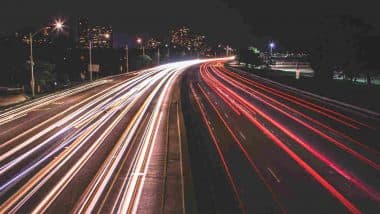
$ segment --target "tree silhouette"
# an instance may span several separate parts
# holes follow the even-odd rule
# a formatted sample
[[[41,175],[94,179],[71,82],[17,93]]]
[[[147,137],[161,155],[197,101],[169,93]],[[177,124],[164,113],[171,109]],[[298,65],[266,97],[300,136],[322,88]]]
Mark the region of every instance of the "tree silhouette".
[[[332,79],[333,73],[335,71],[343,71],[354,77],[358,75],[362,66],[362,62],[358,61],[361,48],[359,44],[361,38],[366,36],[371,28],[369,25],[365,24],[362,20],[346,15],[342,15],[340,16],[327,17],[322,21],[322,31],[317,35],[316,44],[311,53],[311,64],[315,72],[316,79],[317,78],[324,81]]]

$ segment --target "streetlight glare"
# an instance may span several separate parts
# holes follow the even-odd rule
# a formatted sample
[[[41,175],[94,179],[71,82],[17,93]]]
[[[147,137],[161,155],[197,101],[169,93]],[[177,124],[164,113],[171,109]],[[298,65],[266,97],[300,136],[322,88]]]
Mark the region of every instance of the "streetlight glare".
[[[110,37],[110,33],[109,35],[108,33],[103,36],[107,39],[111,38]]]
[[[58,19],[59,20],[56,20],[54,24],[54,28],[55,30],[59,30],[59,31],[63,29],[64,25],[64,22],[62,20]]]
[[[142,41],[141,37],[140,39],[139,37],[137,40],[137,44],[138,42],[140,44]]]
[[[274,42],[272,42],[269,44],[271,48],[274,48],[275,46]]]

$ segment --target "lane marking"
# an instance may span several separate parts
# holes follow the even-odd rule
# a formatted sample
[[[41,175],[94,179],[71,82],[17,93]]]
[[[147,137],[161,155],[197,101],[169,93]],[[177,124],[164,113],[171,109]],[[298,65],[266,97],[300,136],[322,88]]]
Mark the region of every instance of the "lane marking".
[[[280,180],[272,170],[268,167],[269,168],[267,168],[270,173],[275,179],[277,182],[278,183],[280,183]]]
[[[179,112],[179,105],[177,102],[177,118],[178,136],[179,147],[180,157],[180,164],[181,180],[181,184],[182,202],[182,213],[184,214],[186,213],[185,204],[185,200],[184,185],[184,181],[183,166],[182,149],[182,144],[180,127]]]
[[[239,132],[240,136],[245,140],[246,140],[246,138],[242,132],[240,130]]]

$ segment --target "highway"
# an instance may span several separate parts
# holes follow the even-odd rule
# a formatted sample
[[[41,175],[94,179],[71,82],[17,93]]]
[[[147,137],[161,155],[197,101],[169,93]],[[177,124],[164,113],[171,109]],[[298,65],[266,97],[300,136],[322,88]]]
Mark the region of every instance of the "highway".
[[[178,86],[181,75],[186,69],[202,62],[200,59],[168,64],[145,70],[105,78],[86,84],[39,98],[6,110],[0,113],[0,213],[65,213],[69,212],[80,213],[99,212],[135,213],[141,210],[184,211],[185,207],[183,181],[186,173],[182,169],[182,155],[179,159],[173,156],[182,152],[181,143],[184,136],[180,134],[183,129],[179,96],[174,89]],[[151,193],[158,195],[154,199]],[[173,176],[180,178],[173,181]],[[169,132],[169,126],[173,131]]]
[[[225,67],[222,61],[206,63],[186,74],[182,90],[183,105],[189,108],[184,110],[186,126],[200,127],[188,135],[193,145],[189,145],[190,157],[198,155],[192,159],[194,184],[202,187],[196,191],[201,213],[371,213],[378,213],[380,209],[380,159],[379,146],[380,114],[362,109],[285,86],[233,68]]]
[[[152,68],[104,78],[72,88],[34,99],[0,112],[0,213],[378,213],[380,209],[380,147],[379,143],[380,114],[289,87],[224,65],[229,58],[222,59],[192,60],[167,64]]]

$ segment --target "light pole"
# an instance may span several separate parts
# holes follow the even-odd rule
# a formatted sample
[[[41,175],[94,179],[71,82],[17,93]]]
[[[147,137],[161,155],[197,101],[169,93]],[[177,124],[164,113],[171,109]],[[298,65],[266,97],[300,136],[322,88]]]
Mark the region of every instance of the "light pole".
[[[160,62],[160,53],[159,46],[157,46],[157,63],[159,66]]]
[[[129,58],[128,51],[128,45],[127,43],[125,47],[126,53],[126,72],[130,71],[129,70],[129,60],[128,56]]]
[[[93,69],[92,58],[92,41],[90,35],[91,34],[88,34],[89,48],[89,65],[88,67],[90,75],[90,81],[92,81],[93,77],[92,78],[93,74],[92,76]],[[111,35],[107,33],[103,34],[101,34],[101,36],[108,40],[109,38],[110,40]]]
[[[30,84],[32,91],[32,95],[34,98],[35,94],[35,85],[34,68],[33,49],[33,37],[39,33],[43,30],[50,28],[50,26],[48,27],[44,27],[34,33],[29,33],[30,54],[30,64],[31,76],[31,80]],[[59,20],[56,20],[54,24],[54,29],[59,31],[63,29],[64,25],[63,21]]]
[[[144,46],[142,42],[142,40],[143,39],[139,38],[137,39],[137,43],[141,45],[142,49],[142,53],[144,57],[145,55],[145,50]]]
[[[169,59],[170,55],[170,48],[168,44],[167,44],[164,46],[168,49],[167,52],[167,56]]]
[[[89,67],[90,77],[90,81],[92,81],[92,42],[93,41],[89,40]]]
[[[275,43],[274,42],[270,42],[269,46],[270,48],[270,56],[272,56],[273,50],[274,46],[275,48]]]

